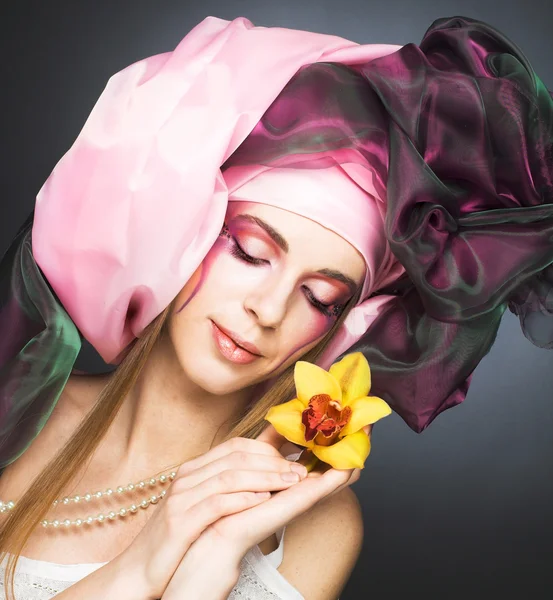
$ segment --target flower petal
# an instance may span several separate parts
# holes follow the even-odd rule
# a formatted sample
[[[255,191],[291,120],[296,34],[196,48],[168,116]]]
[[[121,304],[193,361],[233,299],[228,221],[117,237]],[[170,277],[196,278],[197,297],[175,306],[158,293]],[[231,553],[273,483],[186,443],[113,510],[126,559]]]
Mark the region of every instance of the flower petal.
[[[342,391],[342,404],[346,406],[351,403],[354,399],[365,396],[369,393],[371,382],[371,374],[369,364],[364,355],[360,352],[355,352],[347,355],[341,360],[330,367],[329,372],[338,382]]]
[[[315,445],[311,450],[320,460],[330,465],[336,469],[343,469],[364,468],[364,463],[370,452],[371,446],[371,442],[369,436],[362,430],[345,437],[333,445],[327,446],[323,446]]]
[[[381,398],[374,396],[368,396],[354,399],[349,405],[352,411],[349,421],[340,432],[339,437],[348,436],[358,431],[367,425],[372,424],[384,417],[388,416],[392,411],[389,405]]]
[[[290,401],[271,407],[266,414],[265,419],[270,422],[278,433],[282,435],[289,441],[295,444],[309,448],[314,447],[314,442],[307,442],[305,438],[305,427],[302,422],[302,413],[305,409],[303,403],[296,398]]]
[[[331,399],[341,401],[342,397],[341,389],[339,383],[329,372],[314,364],[303,361],[297,361],[295,365],[294,374],[295,385],[298,399],[304,404],[304,408],[307,408],[309,401],[313,396],[325,394],[329,395]]]

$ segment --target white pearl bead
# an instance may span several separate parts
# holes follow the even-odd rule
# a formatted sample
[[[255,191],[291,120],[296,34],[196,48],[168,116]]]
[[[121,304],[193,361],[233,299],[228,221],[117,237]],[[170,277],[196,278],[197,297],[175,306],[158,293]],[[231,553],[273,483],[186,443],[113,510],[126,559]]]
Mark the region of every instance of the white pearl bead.
[[[60,525],[67,527],[74,525],[78,527],[84,524],[90,524],[96,521],[103,523],[107,518],[112,519],[119,515],[124,516],[130,512],[135,513],[139,507],[146,508],[151,504],[155,504],[167,494],[165,489],[158,495],[152,495],[151,497],[140,502],[139,506],[132,504],[128,509],[124,507],[120,508],[117,513],[112,511],[107,516],[101,513],[96,517],[89,516],[84,519],[78,519],[72,522],[70,519],[49,521],[45,520],[41,521],[43,527],[52,526],[57,529]],[[66,505],[72,502],[78,503],[82,500],[89,502],[95,498],[101,499],[104,496],[111,496],[115,493],[122,494],[126,491],[133,491],[137,488],[144,489],[148,484],[154,486],[159,479],[152,477],[136,484],[130,483],[126,486],[118,486],[115,492],[110,487],[104,492],[87,493],[82,496],[77,495],[54,500],[52,503],[54,507],[61,503]],[[4,502],[0,500],[0,513],[4,513],[15,508],[15,501]],[[160,475],[159,482],[164,483],[169,480],[173,480],[176,476],[176,471],[172,471],[169,475]]]

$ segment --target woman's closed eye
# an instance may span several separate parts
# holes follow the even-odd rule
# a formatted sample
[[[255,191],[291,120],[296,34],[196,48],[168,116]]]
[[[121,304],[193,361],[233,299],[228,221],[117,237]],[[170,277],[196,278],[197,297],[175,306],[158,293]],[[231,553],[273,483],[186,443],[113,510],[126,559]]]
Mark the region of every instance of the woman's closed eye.
[[[257,265],[266,264],[270,262],[266,259],[256,258],[245,252],[243,248],[239,244],[237,240],[234,236],[230,236],[232,244],[232,246],[230,251],[232,255],[239,259],[252,264]]]
[[[306,286],[302,286],[309,301],[315,308],[325,315],[329,317],[337,317],[342,311],[345,305],[346,304],[340,303],[341,304],[335,303],[325,304],[319,300],[314,296],[312,291]]]

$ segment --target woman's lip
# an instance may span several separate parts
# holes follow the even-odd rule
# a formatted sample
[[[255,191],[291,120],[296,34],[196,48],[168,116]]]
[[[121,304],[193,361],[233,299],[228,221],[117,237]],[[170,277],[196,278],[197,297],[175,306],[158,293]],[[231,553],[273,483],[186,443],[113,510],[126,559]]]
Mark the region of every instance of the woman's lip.
[[[237,344],[231,336],[227,334],[225,330],[219,326],[212,320],[212,331],[214,340],[218,349],[223,356],[230,361],[237,364],[248,364],[259,358],[259,354],[251,352]]]
[[[259,350],[255,345],[244,340],[239,336],[233,332],[216,323],[213,321],[214,324],[227,336],[237,345],[241,347],[249,352],[258,356],[263,356]]]

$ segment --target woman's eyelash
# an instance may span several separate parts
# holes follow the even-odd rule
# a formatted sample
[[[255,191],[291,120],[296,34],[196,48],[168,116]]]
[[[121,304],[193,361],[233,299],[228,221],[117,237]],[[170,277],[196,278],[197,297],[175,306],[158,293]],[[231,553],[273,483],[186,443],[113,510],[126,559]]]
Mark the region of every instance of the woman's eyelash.
[[[222,235],[230,240],[232,244],[231,250],[230,251],[233,256],[248,263],[256,265],[264,264],[268,261],[261,259],[255,258],[245,252],[241,247],[235,237],[231,235],[225,223],[221,231],[221,235]]]
[[[313,306],[318,310],[327,316],[332,317],[338,317],[342,311],[345,305],[343,304],[325,304],[321,302],[316,298],[308,287],[302,286],[306,292],[308,299]]]
[[[230,251],[232,255],[239,259],[252,264],[257,265],[266,264],[267,262],[266,260],[253,257],[245,252],[238,243],[235,238],[232,238],[233,245]]]

